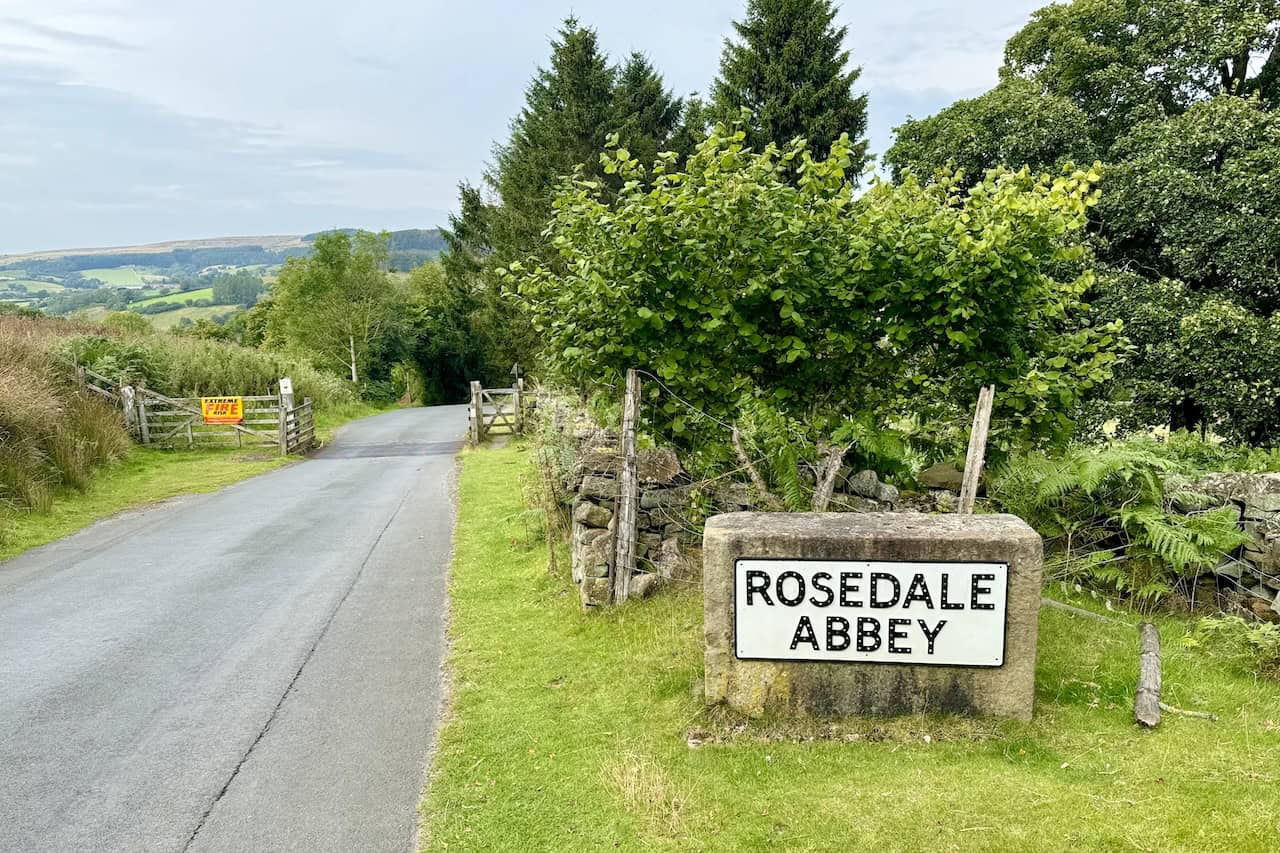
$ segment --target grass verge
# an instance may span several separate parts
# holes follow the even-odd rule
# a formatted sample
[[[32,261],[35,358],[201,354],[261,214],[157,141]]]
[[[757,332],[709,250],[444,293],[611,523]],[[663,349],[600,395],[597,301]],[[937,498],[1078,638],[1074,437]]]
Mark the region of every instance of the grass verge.
[[[270,449],[237,451],[215,449],[169,450],[135,447],[124,462],[101,470],[84,491],[64,491],[45,512],[0,512],[0,524],[6,525],[0,542],[0,561],[74,532],[98,520],[128,509],[183,494],[208,492],[290,463]]]
[[[1280,686],[1225,669],[1202,652],[1180,647],[1186,622],[1162,622],[1167,702],[1220,714],[1219,722],[1169,716],[1155,732],[1140,731],[1132,721],[1132,694],[1138,666],[1134,633],[1048,609],[1042,610],[1035,721],[1024,723],[925,717],[804,724],[743,720],[703,709],[690,690],[701,673],[701,597],[696,586],[670,591],[610,613],[583,614],[566,578],[548,577],[545,547],[515,485],[528,466],[521,445],[465,455],[451,585],[451,711],[439,739],[432,780],[421,810],[423,850],[654,850],[691,851],[1146,850],[1257,851],[1280,849]]]
[[[72,533],[94,522],[123,511],[179,495],[209,492],[296,461],[298,457],[282,458],[273,448],[168,450],[134,446],[124,462],[98,470],[85,491],[65,489],[58,493],[48,512],[7,511],[0,507],[0,562]],[[388,407],[359,402],[332,406],[316,414],[317,436],[322,443],[329,442],[339,427],[350,421],[388,411]]]

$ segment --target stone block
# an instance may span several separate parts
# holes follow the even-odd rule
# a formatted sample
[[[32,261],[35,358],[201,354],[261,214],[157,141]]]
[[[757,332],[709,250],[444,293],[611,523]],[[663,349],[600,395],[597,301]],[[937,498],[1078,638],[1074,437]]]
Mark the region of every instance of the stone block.
[[[835,716],[856,714],[961,713],[1029,719],[1032,713],[1042,566],[1042,540],[1024,521],[1009,515],[927,515],[915,513],[802,513],[798,514],[738,513],[709,518],[705,528],[703,581],[704,589],[705,701],[725,704],[747,715]],[[964,576],[965,563],[1007,564],[1004,625],[985,637],[987,644],[1002,642],[999,664],[973,665],[879,662],[866,658],[815,661],[741,658],[735,624],[737,563],[738,559],[888,563],[947,564],[972,583],[974,605],[978,605],[979,575]],[[907,610],[912,617],[930,614],[934,621],[946,615],[959,625],[964,604],[951,603],[952,610]],[[858,603],[851,598],[841,613],[875,614],[873,600],[861,611],[851,609]],[[945,588],[938,606],[948,607]],[[918,654],[925,644],[916,637]],[[887,651],[895,651],[890,635]]]
[[[896,487],[881,482],[875,472],[870,470],[865,470],[846,479],[846,489],[850,494],[876,501],[886,503],[895,503],[899,497],[899,493]]]
[[[632,598],[645,598],[654,593],[660,585],[661,579],[658,575],[646,572],[634,575],[630,580],[629,595]]]
[[[917,478],[921,484],[931,489],[943,489],[959,494],[963,481],[963,471],[953,465],[946,463],[937,463],[921,472]]]
[[[675,452],[669,449],[655,449],[640,450],[637,455],[637,477],[639,482],[647,484],[667,485],[672,483],[683,473],[683,469]]]
[[[642,491],[640,495],[640,508],[648,510],[663,509],[668,510],[687,505],[690,495],[690,490],[682,487],[667,489],[656,489]]]
[[[586,500],[580,500],[575,503],[573,514],[573,520],[578,523],[591,528],[607,528],[613,516],[613,512],[609,509]]]
[[[588,475],[583,478],[579,491],[582,496],[610,500],[617,500],[620,496],[621,483],[617,479],[600,475]]]
[[[714,494],[714,501],[717,506],[722,507],[729,511],[733,511],[750,508],[755,504],[755,498],[754,491],[750,485],[745,483],[729,482],[717,488]]]

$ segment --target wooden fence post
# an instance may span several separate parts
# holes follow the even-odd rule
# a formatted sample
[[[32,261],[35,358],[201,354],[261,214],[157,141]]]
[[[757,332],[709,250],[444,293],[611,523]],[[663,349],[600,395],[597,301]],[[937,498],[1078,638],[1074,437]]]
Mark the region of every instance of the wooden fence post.
[[[139,427],[139,432],[142,444],[146,445],[150,445],[150,437],[145,398],[145,384],[140,384],[139,388],[135,392],[135,398],[137,406],[137,415]]]
[[[473,445],[478,445],[483,435],[483,411],[481,383],[473,380],[470,384],[471,394],[471,411],[470,440]]]
[[[524,392],[524,379],[517,377],[514,387],[514,431],[517,433],[522,433],[524,424],[524,412],[523,408]]]
[[[621,435],[623,463],[615,533],[616,542],[613,585],[613,602],[620,605],[628,599],[631,577],[636,565],[638,494],[636,430],[640,392],[639,374],[633,369],[627,370]]]
[[[126,429],[132,434],[137,432],[137,413],[136,396],[134,388],[129,385],[120,385],[118,391],[122,404],[123,413]]]
[[[959,503],[957,511],[962,514],[972,514],[985,458],[985,451],[989,429],[994,395],[994,386],[984,386],[980,391],[971,430],[966,457]]]

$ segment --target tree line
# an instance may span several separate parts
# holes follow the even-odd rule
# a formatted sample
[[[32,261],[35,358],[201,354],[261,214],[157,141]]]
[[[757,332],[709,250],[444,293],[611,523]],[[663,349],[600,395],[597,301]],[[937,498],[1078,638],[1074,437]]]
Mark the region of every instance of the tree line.
[[[1100,196],[1089,212],[1079,267],[1098,271],[1082,301],[1092,308],[1077,320],[1083,328],[1123,325],[1120,356],[1126,369],[1092,389],[1075,414],[1091,429],[1110,419],[1132,429],[1163,423],[1178,428],[1212,427],[1238,440],[1274,443],[1280,431],[1280,118],[1280,3],[1168,0],[1079,0],[1044,7],[1008,41],[997,87],[929,117],[905,121],[882,160],[890,180],[973,190],[997,167],[1049,178],[1098,162]],[[460,186],[459,212],[450,218],[443,261],[449,313],[462,323],[450,361],[467,371],[442,377],[455,394],[468,377],[503,382],[512,362],[533,365],[545,362],[541,334],[531,325],[528,299],[503,274],[514,264],[564,273],[568,262],[549,227],[556,218],[557,191],[567,178],[594,183],[606,205],[624,191],[624,179],[606,170],[598,153],[611,138],[620,157],[678,172],[713,128],[740,121],[746,147],[757,152],[805,138],[810,155],[821,160],[844,133],[851,186],[856,187],[868,156],[865,134],[868,105],[830,0],[750,0],[725,47],[708,98],[674,96],[650,62],[638,53],[612,65],[591,28],[570,17],[552,42],[550,61],[534,75],[508,139],[498,142],[480,183]]]

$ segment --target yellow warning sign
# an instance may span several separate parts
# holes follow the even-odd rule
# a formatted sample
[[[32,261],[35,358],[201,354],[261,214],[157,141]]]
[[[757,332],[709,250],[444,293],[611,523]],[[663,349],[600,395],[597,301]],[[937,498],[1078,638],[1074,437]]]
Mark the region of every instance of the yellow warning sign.
[[[244,409],[242,397],[201,397],[201,408],[204,424],[240,424],[243,420]]]

